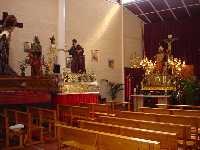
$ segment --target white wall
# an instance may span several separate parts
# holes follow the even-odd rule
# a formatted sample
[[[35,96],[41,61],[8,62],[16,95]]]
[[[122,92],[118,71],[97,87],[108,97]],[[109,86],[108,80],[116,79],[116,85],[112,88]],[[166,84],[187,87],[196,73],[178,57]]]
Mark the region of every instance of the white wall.
[[[85,49],[86,61],[86,68],[89,72],[93,71],[97,74],[97,78],[101,79],[105,78],[109,80],[118,82],[122,82],[122,57],[121,59],[122,53],[122,20],[121,9],[120,5],[111,3],[104,0],[68,0],[66,11],[66,15],[68,19],[66,26],[67,30],[66,34],[67,48],[70,48],[72,39],[75,38],[77,39],[79,43]],[[100,58],[99,63],[91,62],[91,50],[100,50]],[[110,69],[108,66],[108,59],[114,59],[115,63],[114,69]]]
[[[16,16],[19,22],[23,22],[24,26],[23,29],[15,28],[14,32],[12,34],[10,46],[9,62],[11,67],[17,72],[19,73],[19,61],[23,59],[26,55],[23,48],[23,42],[28,41],[32,42],[34,35],[38,35],[43,48],[43,53],[44,55],[47,51],[49,47],[49,37],[54,33],[56,37],[57,27],[57,13],[58,7],[57,0],[1,0],[0,3],[0,18],[2,18],[2,12],[6,11],[7,12]]]
[[[75,37],[85,50],[86,60],[86,68],[88,72],[94,71],[98,80],[103,79],[107,79],[110,81],[121,83],[123,82],[123,72],[124,64],[128,67],[130,54],[136,51],[141,55],[142,45],[141,27],[143,27],[143,23],[132,13],[125,9],[122,12],[122,8],[119,4],[114,4],[105,0],[66,0],[66,44],[67,48],[70,48],[72,39]],[[23,50],[23,43],[26,41],[32,41],[34,35],[39,35],[40,40],[43,47],[43,53],[45,54],[49,47],[49,38],[53,33],[57,37],[58,5],[58,0],[5,0],[0,2],[0,13],[6,11],[16,16],[19,22],[24,22],[24,28],[20,29],[16,28],[13,33],[12,36],[10,51],[10,66],[19,73],[19,61],[23,59],[26,55]],[[100,59],[98,63],[91,61],[91,50],[100,50],[99,53]],[[114,70],[108,67],[108,59],[113,59],[115,63],[114,66]]]
[[[70,48],[72,39],[75,38],[77,39],[79,44],[85,49],[86,63],[86,70],[90,72],[95,72],[98,80],[103,79],[107,79],[110,81],[121,83],[123,82],[122,74],[123,70],[122,61],[122,10],[120,5],[111,3],[104,0],[69,0],[67,4],[66,13],[67,18],[68,18],[66,26],[67,30],[66,34],[67,48]],[[98,63],[91,61],[91,50],[100,50],[99,53],[100,58]],[[114,68],[112,69],[108,67],[108,60],[113,58],[114,62]]]
[[[129,67],[130,61],[130,56],[135,54],[135,51],[138,56],[142,57],[143,51],[143,41],[142,37],[144,25],[143,21],[137,17],[130,11],[126,8],[124,8],[123,13],[123,38],[124,44],[123,42],[124,48],[124,65],[125,67]]]

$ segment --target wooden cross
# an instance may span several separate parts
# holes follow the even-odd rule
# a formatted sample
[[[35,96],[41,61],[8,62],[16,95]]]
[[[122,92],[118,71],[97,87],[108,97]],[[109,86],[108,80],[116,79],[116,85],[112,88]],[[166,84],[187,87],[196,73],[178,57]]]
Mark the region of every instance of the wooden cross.
[[[5,27],[9,27],[9,24],[6,24],[6,22],[9,22],[9,18],[14,17],[15,19],[15,16],[13,15],[8,15],[8,13],[7,12],[3,12],[3,17],[1,21],[0,19],[0,25],[6,25],[3,27],[7,28]],[[23,28],[23,23],[18,23],[16,19],[16,24],[14,26],[19,28]]]

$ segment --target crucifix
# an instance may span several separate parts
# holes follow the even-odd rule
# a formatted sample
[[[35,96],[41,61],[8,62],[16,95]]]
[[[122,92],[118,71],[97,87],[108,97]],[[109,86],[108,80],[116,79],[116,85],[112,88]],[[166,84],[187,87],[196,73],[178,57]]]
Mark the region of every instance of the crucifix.
[[[170,33],[170,36],[169,34],[167,39],[164,39],[164,42],[167,43],[168,47],[167,52],[170,57],[172,53],[172,43],[177,40],[177,38],[173,38],[173,37]]]
[[[8,61],[9,55],[9,46],[11,34],[15,27],[22,28],[23,28],[23,23],[18,23],[16,17],[14,15],[10,15],[6,12],[3,12],[3,17],[1,21],[0,19],[0,74],[6,74],[10,72],[10,71],[7,70],[13,70],[11,69],[10,69]]]

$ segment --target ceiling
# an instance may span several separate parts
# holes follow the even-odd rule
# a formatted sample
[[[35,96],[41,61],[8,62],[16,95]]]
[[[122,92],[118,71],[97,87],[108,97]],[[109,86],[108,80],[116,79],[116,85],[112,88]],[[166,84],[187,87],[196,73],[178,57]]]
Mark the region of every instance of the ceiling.
[[[200,0],[134,0],[136,1],[123,5],[126,7],[130,10],[137,16],[142,19],[145,23],[153,23],[163,21],[177,20],[178,21],[183,19],[188,18],[199,16],[200,16]]]

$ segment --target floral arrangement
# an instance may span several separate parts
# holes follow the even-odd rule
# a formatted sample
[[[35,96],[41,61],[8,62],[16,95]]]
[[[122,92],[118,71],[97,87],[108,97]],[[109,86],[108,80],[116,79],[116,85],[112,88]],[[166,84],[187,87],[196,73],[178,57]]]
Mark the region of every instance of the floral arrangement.
[[[102,79],[101,81],[107,82],[108,86],[110,87],[109,92],[110,95],[113,101],[116,97],[117,97],[117,95],[120,91],[124,89],[123,86],[123,84],[110,81],[109,81],[106,79]]]

